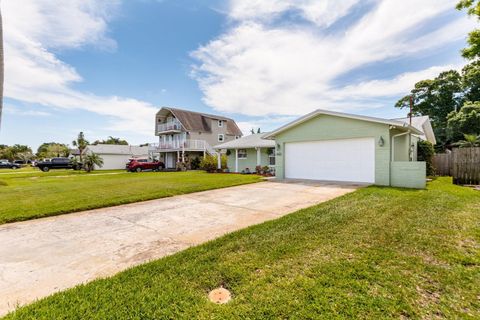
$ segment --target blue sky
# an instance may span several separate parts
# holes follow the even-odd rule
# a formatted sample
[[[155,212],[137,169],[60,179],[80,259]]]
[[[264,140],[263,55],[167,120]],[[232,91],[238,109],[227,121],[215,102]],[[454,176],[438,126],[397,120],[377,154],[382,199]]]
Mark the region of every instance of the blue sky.
[[[262,0],[199,1],[189,0],[120,0],[106,1],[84,0],[17,0],[2,2],[6,66],[4,112],[0,134],[0,143],[10,144],[19,143],[36,147],[43,142],[52,141],[70,143],[79,131],[84,131],[90,140],[103,139],[111,135],[126,139],[133,144],[156,141],[153,131],[154,112],[162,106],[175,106],[192,110],[226,115],[235,118],[244,132],[253,127],[271,130],[298,116],[319,108],[383,117],[404,116],[406,112],[392,108],[395,101],[407,93],[416,81],[434,76],[443,70],[461,67],[464,63],[458,52],[465,44],[466,33],[476,26],[465,14],[454,9],[456,1],[444,0],[403,1],[387,0]]]

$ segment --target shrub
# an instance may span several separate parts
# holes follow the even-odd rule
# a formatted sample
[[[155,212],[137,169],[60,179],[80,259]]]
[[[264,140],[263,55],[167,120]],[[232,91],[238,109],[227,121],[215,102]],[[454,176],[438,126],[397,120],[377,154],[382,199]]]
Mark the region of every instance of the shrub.
[[[176,170],[179,171],[187,171],[187,163],[179,161],[179,162],[176,163]]]
[[[417,146],[417,160],[420,161],[424,161],[426,162],[426,166],[427,176],[434,176],[435,172],[433,164],[433,157],[435,153],[433,145],[428,141],[419,140]]]
[[[199,157],[196,157],[191,160],[190,165],[192,170],[197,170],[201,167],[200,166],[201,161]]]
[[[200,168],[208,172],[215,172],[217,169],[218,164],[217,163],[217,156],[210,155],[206,155],[200,162]],[[223,169],[227,168],[227,157],[223,154],[221,157],[221,168]]]
[[[103,160],[101,157],[94,153],[92,153],[85,156],[83,162],[83,166],[85,171],[90,172],[94,170],[95,166],[97,166],[101,168],[103,165]]]

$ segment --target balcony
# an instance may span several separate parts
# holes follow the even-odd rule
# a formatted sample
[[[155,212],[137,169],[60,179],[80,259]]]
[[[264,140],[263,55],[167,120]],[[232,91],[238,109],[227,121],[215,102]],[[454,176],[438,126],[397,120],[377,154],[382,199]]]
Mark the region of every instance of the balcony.
[[[178,121],[169,121],[169,122],[158,124],[157,125],[157,134],[166,133],[174,133],[181,132],[182,130],[182,124]]]
[[[157,143],[149,144],[149,150],[153,152],[179,151],[209,151],[210,148],[207,142],[203,140],[186,140],[182,141],[176,141],[161,143]]]

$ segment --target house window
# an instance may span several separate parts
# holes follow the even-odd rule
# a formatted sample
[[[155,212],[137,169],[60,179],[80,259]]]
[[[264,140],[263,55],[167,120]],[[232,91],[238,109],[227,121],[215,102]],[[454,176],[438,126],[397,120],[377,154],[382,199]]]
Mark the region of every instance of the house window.
[[[275,166],[275,148],[270,148],[269,150],[268,148],[269,164],[271,166]]]
[[[245,149],[238,149],[238,159],[246,159],[247,157],[247,150]]]
[[[219,134],[218,137],[218,142],[223,142],[224,140],[224,134]]]
[[[218,120],[218,127],[223,127],[223,120]]]

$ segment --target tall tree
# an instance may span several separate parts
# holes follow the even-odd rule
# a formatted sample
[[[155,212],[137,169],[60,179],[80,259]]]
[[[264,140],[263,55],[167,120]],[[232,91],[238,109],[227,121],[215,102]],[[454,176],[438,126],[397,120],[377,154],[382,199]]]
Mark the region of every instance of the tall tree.
[[[81,131],[78,135],[76,140],[72,141],[73,146],[75,146],[78,148],[79,152],[80,161],[82,161],[82,158],[84,150],[85,150],[89,143],[85,138],[83,131],[82,133]]]
[[[457,112],[453,112],[448,115],[447,122],[447,127],[448,139],[453,142],[461,140],[465,134],[471,134],[476,135],[480,134],[480,102],[466,102],[462,108]]]
[[[460,75],[456,70],[451,70],[440,73],[435,79],[425,80],[416,83],[410,94],[404,97],[397,102],[395,106],[398,108],[410,108],[410,97],[413,96],[413,106],[412,111],[414,115],[427,115],[431,118],[434,131],[438,141],[443,146],[447,141],[447,134],[446,130],[447,124],[447,117],[451,112],[459,109],[463,103],[463,93],[462,80]]]
[[[69,152],[69,151],[68,147],[64,144],[52,142],[47,142],[49,143],[44,143],[39,146],[37,150],[37,154],[36,154],[38,158],[47,158],[63,156],[68,156]]]
[[[11,147],[7,145],[0,145],[0,159],[4,159],[13,160],[13,155]]]
[[[69,151],[67,147],[66,149],[65,146],[60,144],[52,144],[47,147],[47,153],[48,157],[64,157],[68,156]]]
[[[97,141],[93,142],[93,145],[104,144],[124,145],[128,145],[128,143],[126,140],[119,138],[111,136],[109,136],[108,139],[104,140],[95,140]]]
[[[23,160],[28,160],[32,158],[32,152],[31,148],[25,145],[16,144],[12,146],[4,145],[0,145],[0,159],[7,159],[11,161],[20,159]]]
[[[480,101],[480,61],[475,61],[463,67],[462,72],[462,83],[464,95],[464,100],[473,102]]]
[[[480,29],[476,29],[469,33],[467,41],[468,43],[468,47],[462,50],[462,56],[468,59],[472,60],[480,57]],[[456,7],[459,11],[460,10],[466,9],[468,14],[472,16],[476,16],[480,20],[480,0],[460,0]]]

